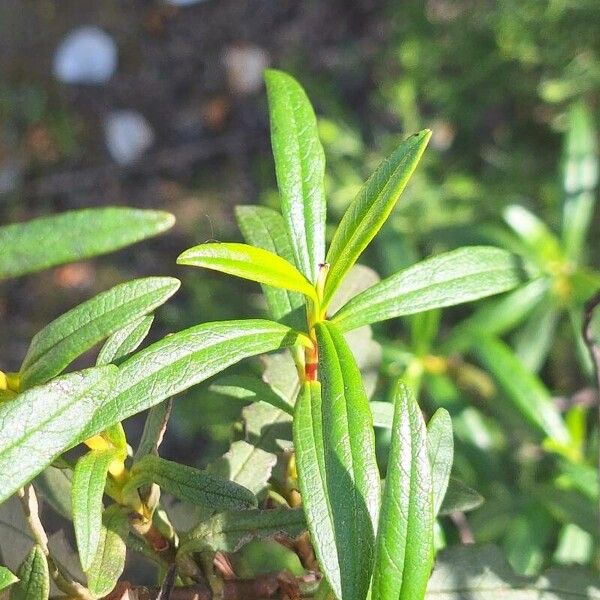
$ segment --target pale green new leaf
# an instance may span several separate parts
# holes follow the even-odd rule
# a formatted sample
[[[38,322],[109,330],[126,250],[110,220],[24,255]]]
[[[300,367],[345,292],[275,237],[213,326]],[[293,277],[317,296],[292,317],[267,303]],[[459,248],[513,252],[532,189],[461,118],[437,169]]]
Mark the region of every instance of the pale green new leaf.
[[[316,118],[312,106],[303,89],[294,78],[280,71],[268,70],[265,75],[269,105],[271,129],[271,140],[283,217],[286,223],[297,267],[311,282],[316,283],[319,265],[324,262],[326,209],[324,185],[325,156],[318,134]]]
[[[441,408],[434,413],[427,426],[427,441],[428,455],[431,468],[431,473],[433,497],[433,510],[434,518],[438,514],[447,491],[454,458],[454,445],[452,423],[448,410]]]
[[[118,285],[75,307],[52,322],[34,336],[21,367],[21,384],[24,389],[43,383],[57,375],[76,358],[105,338],[158,307],[176,292],[180,284],[177,279],[165,277],[152,277],[135,280]]]
[[[108,400],[118,368],[111,366],[104,366],[62,376],[45,385],[33,388],[19,395],[13,400],[0,404],[0,504],[51,463],[56,457],[82,440],[82,433],[96,412]]]
[[[323,301],[323,306],[327,306],[347,273],[377,233],[390,214],[416,167],[426,147],[432,132],[425,130],[406,139],[377,169],[364,185],[345,213],[335,233],[327,254],[326,261],[331,265],[326,282]]]
[[[261,206],[245,206],[237,206],[235,213],[238,223],[246,242],[253,245],[274,253],[291,263],[295,263],[294,255],[284,220],[280,213],[270,208]],[[266,285],[263,285],[263,291],[265,295],[271,316],[275,320],[296,328],[302,328],[305,322],[304,297],[296,292]]]
[[[304,509],[316,554],[324,574],[339,600],[363,600],[367,593],[373,567],[374,538],[379,507],[380,480],[375,457],[374,434],[368,400],[362,386],[360,372],[342,335],[332,324],[324,322],[316,325],[319,361],[318,367],[320,382],[306,382],[297,401],[293,432],[299,483]]]
[[[129,530],[129,523],[126,510],[116,505],[113,505],[104,511],[103,519],[96,553],[86,574],[88,587],[94,598],[102,598],[110,593],[116,585],[124,569],[127,551],[126,541]]]
[[[518,257],[502,249],[484,246],[474,246],[448,252],[421,262],[394,275],[373,286],[352,299],[333,316],[333,322],[344,331],[391,318],[464,303],[512,289],[525,280],[526,276]]]
[[[154,316],[150,315],[141,317],[112,334],[106,341],[98,355],[96,363],[98,366],[108,364],[116,361],[126,356],[136,350],[146,337],[154,320]]]
[[[191,553],[209,550],[216,552],[234,552],[253,539],[264,539],[279,536],[285,536],[293,540],[306,530],[306,523],[302,509],[277,508],[279,509],[257,510],[229,511],[215,515],[210,519],[201,523],[187,534],[182,540],[178,556],[184,556]]]
[[[6,567],[0,566],[0,591],[12,585],[18,581],[18,578],[8,569]]]
[[[40,218],[27,222],[0,227],[0,280],[38,271],[61,264],[112,252],[149,237],[157,235],[173,226],[175,220],[173,216],[164,212],[117,207],[107,207],[72,211],[53,216]]]
[[[266,250],[245,244],[235,243],[206,243],[194,247],[181,254],[177,260],[178,264],[201,267],[215,270],[268,285],[300,292],[313,299],[317,298],[314,286],[291,263],[275,254]]]
[[[527,370],[507,345],[500,340],[489,337],[482,337],[473,347],[473,352],[486,369],[493,375],[503,389],[516,410],[533,426],[538,433],[542,433],[560,442],[568,443],[570,438],[568,431],[558,409],[554,403],[550,394],[536,375]]]
[[[172,494],[181,500],[197,505],[210,507],[219,510],[236,510],[255,507],[257,503],[256,498],[252,492],[242,486],[202,470],[163,459],[153,455],[149,454],[137,462],[131,470],[132,480],[126,487],[127,492],[145,485],[156,483],[165,491]]]
[[[103,430],[107,424],[119,422],[160,402],[218,373],[245,358],[293,345],[299,338],[300,334],[283,325],[265,320],[239,320],[207,323],[175,333],[145,348],[126,360],[120,367],[118,379],[110,401],[100,409],[86,431],[89,437]]]
[[[19,580],[10,590],[10,600],[48,600],[50,591],[50,582],[49,571],[46,557],[41,547],[36,544],[19,568],[17,572],[17,576]]]
[[[114,448],[102,450],[93,450],[78,460],[74,470],[72,482],[72,514],[80,561],[84,572],[89,569],[94,558],[99,544],[102,523],[103,499],[108,471],[110,464],[118,455],[119,451]]]
[[[418,405],[406,386],[399,384],[396,394],[394,422],[378,531],[375,564],[372,586],[372,597],[379,599],[402,600],[423,600],[434,559],[433,533],[434,515],[432,477],[425,424]]]

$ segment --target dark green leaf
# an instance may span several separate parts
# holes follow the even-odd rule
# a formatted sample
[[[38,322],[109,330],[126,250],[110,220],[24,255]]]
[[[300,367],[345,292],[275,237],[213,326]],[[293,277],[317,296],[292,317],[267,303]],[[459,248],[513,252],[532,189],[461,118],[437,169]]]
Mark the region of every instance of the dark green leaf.
[[[263,320],[242,320],[234,321],[207,323],[175,333],[145,348],[127,360],[120,366],[118,379],[110,402],[100,409],[86,431],[90,437],[106,428],[106,424],[119,422],[168,398],[214,375],[245,358],[292,345],[298,341],[300,334],[280,324]]]
[[[267,207],[257,206],[237,206],[236,215],[239,226],[246,242],[274,253],[291,263],[295,263],[294,253],[289,238],[285,223],[280,213]],[[301,294],[271,286],[263,285],[263,289],[271,316],[275,320],[296,328],[303,328],[305,321],[304,298]]]
[[[107,401],[115,380],[117,368],[113,366],[104,366],[62,376],[45,385],[33,388],[21,394],[13,400],[0,404],[0,502],[2,502],[46,467],[59,455],[82,440],[82,433],[99,407]]]
[[[469,487],[460,480],[454,477],[450,477],[446,493],[439,511],[440,516],[449,515],[456,512],[468,512],[477,508],[483,504],[484,498],[476,491]]]
[[[162,304],[178,290],[180,284],[178,280],[164,277],[158,278],[153,277],[135,280],[114,287],[83,303],[56,319],[34,336],[21,368],[21,385],[23,390],[47,381],[58,374],[76,358],[105,338]]]
[[[331,265],[326,282],[323,301],[323,306],[326,308],[346,274],[354,264],[387,219],[422,156],[431,135],[430,130],[425,130],[408,138],[377,169],[364,185],[345,213],[335,233],[325,260]]]
[[[256,506],[256,498],[249,490],[237,484],[207,472],[188,466],[166,460],[153,455],[147,455],[135,464],[131,471],[132,481],[126,487],[127,491],[149,484],[155,483],[167,492],[172,494],[181,500],[194,504],[222,510],[237,510]]]
[[[36,219],[29,222],[0,227],[0,279],[27,274],[57,265],[111,252],[160,233],[170,228],[174,223],[174,216],[163,212],[115,207],[71,211],[55,216]]]
[[[80,559],[83,570],[88,571],[95,556],[100,540],[103,506],[102,500],[104,493],[109,466],[119,453],[117,449],[111,448],[104,450],[94,450],[79,459],[75,467],[72,482],[72,500],[73,520]]]
[[[377,545],[372,587],[372,597],[399,600],[423,600],[434,559],[433,534],[434,513],[433,506],[432,474],[428,454],[426,428],[421,412],[415,400],[404,385],[400,384],[396,392],[394,424],[377,538]]]
[[[502,249],[483,246],[464,248],[443,254],[421,262],[382,281],[350,300],[331,320],[344,331],[391,318],[464,303],[512,289],[524,281],[526,275],[517,257]]]
[[[294,439],[299,484],[308,525],[322,570],[338,599],[364,599],[368,590],[373,564],[374,536],[379,505],[379,475],[375,459],[374,434],[368,400],[362,386],[359,370],[349,349],[340,332],[330,323],[319,323],[316,327],[318,346],[320,383],[310,382],[305,384],[297,401],[294,423]]]
[[[41,547],[36,545],[32,550],[20,567],[17,573],[18,581],[10,590],[10,600],[48,600],[50,591],[50,581],[47,560]]]
[[[318,134],[316,118],[309,100],[301,86],[290,76],[280,71],[268,70],[265,74],[269,104],[271,128],[271,139],[283,216],[287,227],[297,267],[311,282],[316,283],[319,265],[324,262],[326,207],[324,189],[325,156]]]

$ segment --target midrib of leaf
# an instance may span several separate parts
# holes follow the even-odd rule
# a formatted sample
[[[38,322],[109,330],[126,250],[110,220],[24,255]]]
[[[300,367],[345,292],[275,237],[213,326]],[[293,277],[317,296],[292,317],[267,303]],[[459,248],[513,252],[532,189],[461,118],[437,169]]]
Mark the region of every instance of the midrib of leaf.
[[[65,337],[61,337],[54,341],[50,345],[35,353],[33,353],[31,358],[26,358],[24,362],[23,368],[24,373],[31,370],[32,367],[42,359],[54,352],[59,345],[67,344],[69,340],[77,337],[82,330],[88,327],[92,327],[95,323],[109,317],[116,312],[126,308],[143,300],[143,299],[161,292],[164,294],[165,290],[168,286],[166,285],[160,288],[152,290],[116,306],[108,311],[103,313],[80,325]],[[106,337],[110,336],[114,331],[107,333]],[[147,313],[153,308],[148,308]],[[121,329],[118,326],[116,330]]]

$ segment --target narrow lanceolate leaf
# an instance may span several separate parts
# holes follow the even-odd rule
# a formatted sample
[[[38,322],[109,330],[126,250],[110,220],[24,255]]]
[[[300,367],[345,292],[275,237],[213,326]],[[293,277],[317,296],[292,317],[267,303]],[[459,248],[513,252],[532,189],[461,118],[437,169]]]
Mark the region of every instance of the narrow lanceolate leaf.
[[[279,509],[233,511],[217,514],[210,519],[201,523],[187,534],[182,540],[179,551],[179,555],[186,555],[207,550],[215,552],[236,552],[242,546],[253,539],[263,539],[278,536],[285,536],[294,539],[307,529],[303,511],[299,509],[277,508]]]
[[[76,358],[105,338],[159,306],[175,293],[180,284],[177,279],[165,277],[153,278],[135,280],[119,285],[83,303],[59,317],[44,328],[33,338],[21,368],[21,378],[23,390],[45,382],[57,375]]]
[[[121,329],[112,334],[106,341],[99,354],[96,363],[98,366],[108,364],[118,360],[126,356],[136,350],[146,337],[154,320],[154,315],[145,316],[133,321]]]
[[[174,224],[174,216],[164,212],[114,207],[108,207],[97,209],[87,209],[67,212],[59,215],[37,219],[27,222],[0,227],[0,280],[38,271],[50,267],[114,251],[167,230]]]
[[[271,139],[283,216],[287,226],[297,266],[311,282],[316,283],[319,265],[324,262],[326,207],[324,188],[325,155],[319,139],[315,114],[303,89],[292,77],[280,71],[268,70],[265,75],[268,96],[271,127]]]
[[[108,470],[111,463],[118,455],[118,449],[93,450],[77,461],[72,480],[72,506],[73,520],[81,565],[85,572],[89,569],[96,553],[100,540],[103,506],[102,500],[105,488]]]
[[[401,384],[398,388],[395,405],[395,413],[387,472],[377,539],[377,546],[372,586],[372,598],[396,600],[423,600],[433,562],[434,551],[433,542],[433,524],[434,520],[432,478],[428,454],[426,428],[418,405],[405,386]]]
[[[447,410],[440,408],[434,413],[427,426],[427,442],[428,454],[431,470],[433,497],[433,510],[434,518],[438,514],[447,491],[453,462],[454,450],[453,432],[451,419]]]
[[[341,333],[329,322],[316,325],[319,359],[319,382],[305,383],[297,402],[294,423],[294,438],[299,484],[308,525],[317,556],[324,574],[338,600],[363,600],[367,593],[373,567],[374,539],[379,506],[379,494],[380,480],[375,458],[373,425],[368,401],[361,382],[359,369]]]
[[[0,591],[1,591],[12,585],[18,581],[18,578],[8,569],[6,567],[0,566]]]
[[[41,547],[36,545],[31,551],[19,568],[17,575],[19,580],[10,590],[10,600],[48,600],[50,591],[50,581],[47,560]]]
[[[293,345],[299,338],[300,334],[283,325],[263,320],[242,320],[202,324],[171,335],[135,354],[120,366],[118,379],[110,401],[100,409],[86,431],[88,437],[97,434],[111,424],[121,421],[166,399],[218,373],[242,359]]]
[[[550,394],[536,375],[528,371],[507,345],[500,340],[489,337],[480,339],[473,347],[473,351],[482,364],[494,377],[498,382],[515,408],[536,431],[560,442],[568,443],[570,436],[558,409],[554,403]]]
[[[416,167],[427,145],[431,134],[430,130],[425,130],[408,138],[377,169],[364,185],[345,213],[335,233],[327,254],[326,262],[331,264],[325,287],[323,305],[327,306],[344,277],[377,233],[390,214]]]
[[[474,510],[483,504],[485,500],[477,491],[471,488],[460,480],[454,477],[450,477],[446,493],[438,512],[439,516],[449,515],[456,512],[466,512]]]
[[[498,248],[482,246],[463,248],[423,261],[384,280],[353,298],[334,315],[333,321],[341,330],[346,331],[365,325],[396,317],[464,303],[512,289],[525,280],[526,275],[519,260],[515,255]]]
[[[256,497],[247,489],[235,483],[195,468],[166,460],[153,455],[147,455],[132,467],[132,483],[128,487],[132,485],[137,488],[141,486],[156,483],[165,491],[172,494],[181,500],[194,504],[222,510],[237,510],[256,506]]]
[[[579,261],[583,258],[581,254],[593,215],[596,195],[594,191],[598,184],[599,170],[597,136],[592,114],[584,103],[575,103],[569,112],[569,129],[566,137],[563,173],[563,182],[564,194],[562,236],[566,254],[569,259]]]
[[[284,220],[280,213],[270,208],[261,206],[237,206],[236,211],[237,221],[246,242],[253,245],[274,253],[291,263],[295,263],[294,255]],[[300,329],[303,325],[305,320],[304,306],[305,301],[302,295],[292,291],[270,286],[262,285],[272,319]]]
[[[237,243],[206,243],[192,248],[181,254],[177,260],[178,264],[202,267],[219,271],[268,285],[300,292],[313,299],[317,296],[314,286],[288,261],[271,252],[250,245]]]
[[[0,504],[47,466],[64,451],[81,441],[83,431],[96,411],[108,398],[115,379],[117,367],[105,366],[74,373],[57,378],[48,384],[36,387],[19,395],[13,400],[0,404]]]
[[[127,550],[126,543],[129,527],[127,512],[117,505],[113,505],[104,512],[97,550],[87,574],[88,589],[95,598],[102,598],[110,593],[114,588],[124,570]]]

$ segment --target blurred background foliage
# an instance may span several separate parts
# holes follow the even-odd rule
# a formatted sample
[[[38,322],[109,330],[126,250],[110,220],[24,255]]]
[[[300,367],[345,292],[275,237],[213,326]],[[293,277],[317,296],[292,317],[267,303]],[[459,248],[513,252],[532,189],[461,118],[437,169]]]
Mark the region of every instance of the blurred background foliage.
[[[0,364],[5,371],[17,367],[33,333],[64,309],[134,274],[177,274],[185,283],[176,300],[159,312],[155,337],[202,321],[263,314],[258,288],[219,275],[175,268],[174,258],[192,242],[239,239],[232,208],[237,203],[277,204],[261,70],[268,64],[288,70],[302,82],[317,108],[328,164],[329,221],[332,228],[366,177],[401,138],[426,126],[434,130],[429,150],[388,224],[363,261],[383,277],[430,254],[467,244],[492,243],[518,251],[542,277],[510,295],[471,306],[409,318],[375,329],[376,344],[368,335],[357,343],[367,355],[360,362],[372,377],[372,399],[385,402],[396,378],[404,377],[418,390],[425,413],[443,405],[452,412],[457,445],[456,474],[486,499],[476,511],[442,520],[437,542],[497,541],[518,572],[532,574],[551,563],[597,564],[598,435],[591,364],[580,337],[583,304],[600,286],[598,235],[600,228],[596,213],[598,118],[600,99],[600,3],[596,0],[342,0],[272,1],[204,0],[184,7],[152,0],[77,2],[3,0],[0,9],[0,216],[3,224],[70,208],[106,204],[164,208],[179,218],[175,233],[114,256],[64,267],[0,287],[0,314],[3,336]],[[224,452],[243,429],[239,404],[204,386],[179,399],[165,446],[166,456],[202,465]],[[109,35],[119,54],[115,70],[102,84],[66,84],[56,74],[56,52],[67,34],[83,25],[99,27]],[[115,142],[110,124],[124,111],[134,111],[138,121]],[[384,458],[388,440],[381,430],[377,441]],[[125,160],[114,144],[124,144],[134,158]],[[141,419],[129,424],[134,438]],[[239,367],[260,372],[260,364]],[[126,145],[140,138],[137,150]]]

